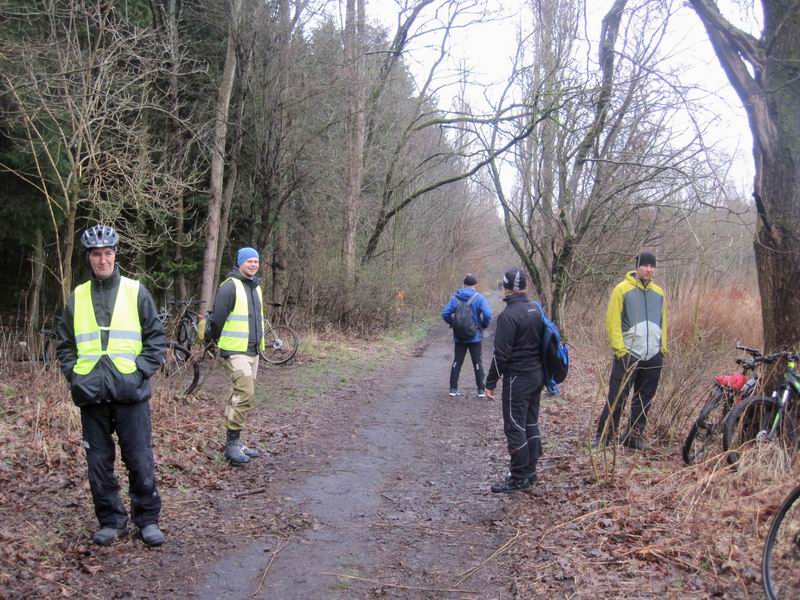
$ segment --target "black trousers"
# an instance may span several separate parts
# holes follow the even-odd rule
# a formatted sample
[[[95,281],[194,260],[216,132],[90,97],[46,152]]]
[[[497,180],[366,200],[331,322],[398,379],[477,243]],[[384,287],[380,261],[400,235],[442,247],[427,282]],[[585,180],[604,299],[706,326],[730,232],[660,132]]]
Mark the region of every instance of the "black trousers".
[[[518,479],[527,478],[535,474],[538,461],[542,453],[541,433],[538,423],[541,391],[543,387],[543,377],[540,372],[527,374],[503,376],[502,404],[504,428],[510,456],[510,468],[511,476]]]
[[[482,364],[481,351],[481,341],[473,343],[465,343],[455,342],[454,361],[451,368],[450,377],[450,388],[457,388],[461,369],[467,352],[469,351],[475,373],[476,387],[481,390],[484,389],[484,382],[485,378]]]
[[[96,515],[101,527],[113,527],[122,528],[127,525],[127,513],[119,495],[120,486],[114,473],[115,444],[111,434],[117,432],[122,458],[129,475],[129,494],[131,501],[131,516],[134,523],[140,528],[159,521],[161,500],[156,487],[151,432],[151,422],[149,401],[132,404],[110,403],[81,407],[81,418],[83,433],[83,443],[86,453],[89,481]]]
[[[663,355],[659,353],[647,361],[637,360],[630,355],[614,359],[610,376],[608,397],[598,422],[597,434],[602,437],[613,436],[619,431],[619,422],[628,396],[633,388],[633,397],[630,414],[630,430],[636,429],[639,433],[643,433],[646,425],[648,411],[657,389],[663,364]],[[612,416],[612,423],[608,423],[609,414]]]

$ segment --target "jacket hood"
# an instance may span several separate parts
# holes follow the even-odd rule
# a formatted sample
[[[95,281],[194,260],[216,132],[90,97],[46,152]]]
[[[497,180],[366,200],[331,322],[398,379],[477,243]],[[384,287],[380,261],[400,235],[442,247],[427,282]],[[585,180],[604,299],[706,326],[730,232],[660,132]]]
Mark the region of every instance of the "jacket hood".
[[[474,288],[466,287],[458,289],[455,295],[458,300],[463,301],[469,300],[469,299],[478,292]]]
[[[630,271],[626,273],[625,280],[629,282],[632,285],[641,289],[645,289],[645,285],[638,279],[636,271]],[[650,280],[647,287],[654,283],[653,279]]]

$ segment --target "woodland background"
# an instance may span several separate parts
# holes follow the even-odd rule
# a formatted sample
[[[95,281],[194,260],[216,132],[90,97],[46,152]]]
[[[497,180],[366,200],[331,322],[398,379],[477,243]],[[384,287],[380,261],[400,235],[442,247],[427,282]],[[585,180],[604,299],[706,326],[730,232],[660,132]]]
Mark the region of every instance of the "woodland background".
[[[711,91],[681,83],[681,70],[665,60],[671,49],[667,30],[680,2],[616,2],[589,33],[582,1],[528,0],[506,25],[519,42],[502,81],[477,91],[468,66],[450,56],[450,37],[479,23],[508,16],[483,0],[424,0],[411,4],[382,2],[379,10],[397,12],[396,30],[383,27],[363,0],[202,1],[198,0],[5,0],[2,4],[0,108],[0,277],[2,322],[31,336],[51,323],[70,289],[88,274],[77,242],[82,229],[98,221],[116,226],[122,237],[119,261],[125,272],[144,280],[162,307],[171,299],[209,301],[240,245],[253,245],[262,253],[266,294],[294,324],[374,333],[415,307],[427,310],[442,302],[468,271],[492,288],[503,268],[522,263],[557,322],[568,305],[581,309],[601,302],[641,248],[652,249],[659,256],[660,279],[674,300],[703,298],[708,290],[734,288],[750,296],[756,291],[752,244],[756,216],[747,192],[735,189],[737,162],[710,141],[715,120]],[[409,63],[421,55],[428,62],[413,77]]]

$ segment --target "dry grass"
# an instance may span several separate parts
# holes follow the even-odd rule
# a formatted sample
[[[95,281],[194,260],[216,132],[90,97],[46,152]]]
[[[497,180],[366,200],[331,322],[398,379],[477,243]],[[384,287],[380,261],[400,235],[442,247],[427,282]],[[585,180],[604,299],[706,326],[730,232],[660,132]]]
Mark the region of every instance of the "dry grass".
[[[612,445],[599,453],[587,450],[606,393],[611,359],[602,327],[604,306],[583,321],[571,320],[570,342],[575,345],[576,364],[565,387],[568,418],[582,414],[575,440],[573,477],[587,477],[596,483],[584,487],[556,482],[568,489],[556,501],[558,518],[542,536],[529,536],[515,551],[524,566],[516,581],[519,597],[571,596],[576,597],[748,598],[761,595],[760,559],[770,517],[800,478],[800,461],[775,448],[760,448],[744,453],[736,467],[731,467],[721,452],[702,464],[686,467],[680,457],[681,444],[716,374],[736,371],[734,342],[760,347],[760,310],[757,302],[735,290],[724,290],[670,306],[670,349],[648,427],[649,448],[640,454]],[[518,525],[535,524],[545,498],[513,515]],[[547,554],[558,535],[569,541],[568,550]],[[550,420],[558,420],[555,408],[551,405]]]

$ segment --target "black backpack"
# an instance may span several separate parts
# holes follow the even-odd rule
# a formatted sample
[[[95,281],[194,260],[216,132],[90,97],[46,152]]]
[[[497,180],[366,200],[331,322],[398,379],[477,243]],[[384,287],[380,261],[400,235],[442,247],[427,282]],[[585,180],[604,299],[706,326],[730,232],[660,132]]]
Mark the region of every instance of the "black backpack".
[[[451,325],[456,339],[466,341],[471,339],[478,333],[478,327],[473,318],[471,306],[473,301],[478,297],[477,293],[471,296],[468,301],[460,301],[454,313]]]

